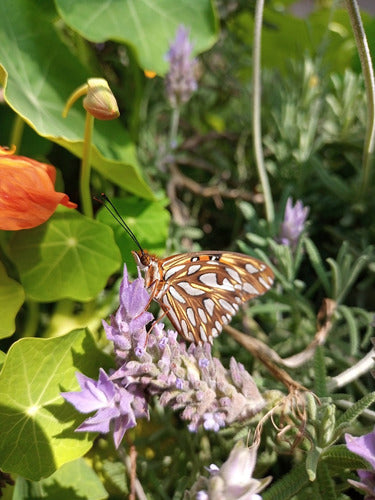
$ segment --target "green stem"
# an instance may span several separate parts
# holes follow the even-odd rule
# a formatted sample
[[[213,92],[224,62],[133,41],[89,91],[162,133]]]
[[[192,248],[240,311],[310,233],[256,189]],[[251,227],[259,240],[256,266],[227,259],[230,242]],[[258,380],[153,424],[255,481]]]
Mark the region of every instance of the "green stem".
[[[177,136],[179,123],[180,113],[180,107],[179,106],[175,107],[174,107],[172,112],[170,126],[169,142],[169,146],[172,150],[176,148],[177,142]]]
[[[80,193],[82,209],[83,213],[88,217],[93,218],[93,212],[90,188],[91,157],[91,151],[92,137],[94,118],[91,114],[87,112],[86,116],[83,149],[83,153],[81,165],[80,186]]]
[[[369,49],[366,36],[361,19],[357,0],[346,0],[346,4],[354,34],[361,63],[365,83],[366,93],[368,104],[367,108],[368,112],[367,128],[366,132],[363,155],[362,162],[362,176],[360,190],[360,195],[363,196],[367,189],[371,176],[371,171],[375,142],[375,85],[373,68]]]
[[[256,166],[264,194],[266,215],[267,221],[271,224],[274,220],[274,207],[267,173],[264,162],[264,158],[262,145],[261,124],[261,110],[260,108],[261,102],[261,41],[262,23],[264,4],[264,0],[257,0],[256,5],[254,23],[253,54],[253,94],[252,99],[253,121],[253,142]]]
[[[19,115],[15,115],[15,116],[11,133],[9,146],[16,146],[16,151],[19,153],[20,146],[23,134],[25,122],[24,121]]]
[[[36,301],[29,300],[26,302],[27,310],[27,314],[25,323],[24,327],[22,331],[22,337],[35,337],[39,323],[40,314],[39,309],[39,305]]]

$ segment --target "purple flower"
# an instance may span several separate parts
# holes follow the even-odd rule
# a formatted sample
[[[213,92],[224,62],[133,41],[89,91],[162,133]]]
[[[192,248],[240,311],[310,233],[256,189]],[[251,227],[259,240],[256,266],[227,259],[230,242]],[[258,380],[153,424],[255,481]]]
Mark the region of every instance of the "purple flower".
[[[345,436],[346,444],[349,450],[363,458],[372,466],[373,470],[365,470],[363,469],[357,470],[357,472],[361,481],[359,482],[351,480],[347,480],[354,486],[366,492],[365,500],[375,500],[375,428],[372,432],[362,436],[354,437],[347,433]]]
[[[130,386],[128,388],[120,386],[114,383],[102,369],[100,369],[99,380],[97,381],[77,372],[76,376],[81,388],[81,392],[68,392],[62,393],[62,396],[80,412],[85,414],[96,411],[95,415],[85,420],[76,430],[84,432],[93,432],[108,433],[112,431],[116,447],[118,447],[127,429],[134,427],[136,424],[136,418],[148,416],[148,410],[146,401],[142,395],[137,393],[136,388]]]
[[[64,393],[65,399],[71,403],[82,413],[98,412],[87,420],[77,429],[83,431],[112,432],[117,447],[127,429],[135,426],[137,418],[148,416],[147,401],[153,396],[158,396],[160,404],[181,412],[181,418],[189,422],[188,428],[195,433],[201,425],[207,430],[218,431],[221,427],[250,418],[262,409],[265,403],[251,377],[241,364],[232,357],[228,371],[216,358],[212,357],[210,344],[199,345],[191,344],[188,349],[184,342],[178,340],[176,331],[164,331],[163,323],[156,323],[148,334],[145,327],[154,316],[144,310],[150,300],[141,277],[129,284],[126,268],[124,266],[124,277],[120,290],[120,305],[116,314],[112,316],[110,323],[102,322],[108,338],[113,342],[117,369],[108,376],[101,370],[99,380],[95,381],[83,375],[77,375],[82,389],[81,392]]]
[[[298,200],[293,207],[291,196],[287,201],[284,217],[284,220],[281,226],[279,240],[283,245],[290,246],[294,250],[298,242],[299,238],[305,227],[305,225],[309,211],[309,207],[304,207],[302,201]]]
[[[167,96],[172,107],[176,107],[188,101],[191,95],[197,88],[197,84],[195,74],[196,61],[191,59],[192,45],[189,41],[189,30],[182,25],[177,28],[176,38],[171,45],[166,57],[170,65],[169,71],[165,79],[165,83]]]
[[[210,474],[209,478],[200,477],[188,494],[188,498],[200,498],[202,499],[215,498],[247,500],[261,500],[261,497],[258,493],[268,485],[272,478],[270,477],[260,480],[252,477],[256,462],[257,450],[256,446],[249,448],[238,442],[232,450],[226,462],[219,469],[216,465],[212,464],[208,470]]]

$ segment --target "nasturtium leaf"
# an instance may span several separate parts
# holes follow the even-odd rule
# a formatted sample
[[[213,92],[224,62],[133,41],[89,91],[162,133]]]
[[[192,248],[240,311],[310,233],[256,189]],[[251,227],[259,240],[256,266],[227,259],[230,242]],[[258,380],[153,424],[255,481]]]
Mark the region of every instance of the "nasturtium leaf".
[[[121,256],[114,239],[112,230],[106,225],[83,216],[76,211],[71,210],[61,207],[56,212],[47,222],[35,228],[16,232],[10,243],[10,255],[17,267],[27,296],[36,301],[48,302],[68,298],[84,301],[93,299],[104,287],[110,275],[119,269],[121,265]]]
[[[20,500],[39,500],[43,498],[57,500],[62,500],[66,499],[73,500],[99,500],[108,498],[108,493],[104,487],[100,479],[91,467],[86,463],[84,459],[78,459],[65,464],[49,477],[36,482],[29,481],[20,476],[16,479],[15,490],[13,498]]]
[[[146,200],[141,200],[134,197],[124,199],[115,199],[111,200],[129,227],[136,237],[142,247],[151,253],[162,255],[164,251],[167,237],[170,219],[170,213],[165,208],[165,203],[162,201],[151,202]],[[135,243],[121,226],[104,207],[98,213],[98,220],[109,225],[113,228],[115,234],[115,238],[122,254],[123,261],[127,264],[128,270],[135,270],[134,260],[131,254],[131,250],[139,250]]]
[[[8,277],[5,268],[0,261],[0,315],[1,319],[0,324],[0,338],[6,337],[12,335],[15,330],[15,318],[18,311],[24,301],[24,291],[22,286],[14,280]]]
[[[82,157],[85,113],[81,102],[77,102],[66,118],[62,118],[62,111],[69,96],[78,87],[86,82],[90,75],[60,38],[55,28],[56,14],[52,2],[45,0],[0,0],[0,82],[5,88],[4,97],[9,106],[27,122],[38,134],[59,144],[78,156]],[[135,148],[127,132],[118,120],[103,122],[95,119],[91,163],[101,174],[126,190],[146,199],[154,199],[153,193],[143,178],[136,157]]]
[[[211,47],[216,40],[218,28],[217,20],[212,1],[208,0],[193,1],[189,0],[159,0],[155,2],[150,2],[146,0],[131,0],[120,2],[116,0],[108,0],[104,3],[100,0],[55,0],[59,13],[67,24],[73,29],[92,42],[103,42],[107,40],[111,40],[129,44],[137,55],[141,66],[147,70],[152,70],[160,74],[164,74],[168,67],[165,56],[169,48],[169,44],[174,40],[178,26],[182,23],[191,30],[191,37],[194,52],[199,53]]]
[[[97,379],[100,365],[108,369],[108,358],[96,346],[89,332],[84,330],[76,330],[64,336],[52,339],[24,338],[13,344],[9,351],[0,376],[0,467],[4,472],[15,473],[34,481],[50,475],[61,465],[84,455],[90,448],[93,436],[73,431],[83,421],[84,416],[77,413],[75,409],[62,398],[60,392],[80,389],[75,374],[78,371]]]

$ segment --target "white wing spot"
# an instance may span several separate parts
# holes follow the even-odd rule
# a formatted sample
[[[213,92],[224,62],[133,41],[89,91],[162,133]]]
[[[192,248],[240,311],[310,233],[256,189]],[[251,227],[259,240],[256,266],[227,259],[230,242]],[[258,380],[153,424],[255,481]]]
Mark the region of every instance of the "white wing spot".
[[[203,300],[203,304],[206,309],[206,310],[210,316],[212,316],[214,311],[214,308],[215,304],[213,300],[209,298],[207,298]]]
[[[251,274],[257,273],[260,270],[253,265],[248,263],[248,264],[245,265],[245,269]]]
[[[188,329],[186,321],[183,318],[181,321],[181,326],[183,333],[187,338],[188,336]]]
[[[200,327],[200,337],[203,342],[207,342],[207,336],[205,331],[202,325]]]
[[[188,271],[187,274],[190,275],[191,275],[198,271],[201,267],[201,265],[197,264],[195,265],[191,265],[193,266],[188,267]]]
[[[194,287],[187,282],[188,281],[183,281],[176,284],[183,289],[188,295],[193,296],[197,296],[205,294],[205,292],[204,291]]]
[[[227,324],[228,323],[228,319],[224,314],[221,318],[223,324]]]
[[[234,315],[236,311],[235,310],[231,304],[224,299],[219,299],[219,303],[220,303],[222,307],[228,311],[233,315]]]
[[[195,339],[193,333],[190,331],[188,331],[186,335],[186,338],[191,341],[195,341]]]
[[[187,302],[186,301],[182,295],[172,286],[170,286],[168,291],[177,301],[183,304]]]
[[[212,337],[216,337],[220,334],[219,333],[216,328],[212,328],[211,332],[212,336]]]
[[[241,284],[242,282],[241,278],[239,274],[235,269],[228,267],[225,268],[225,269],[228,274],[236,281]]]
[[[219,333],[222,331],[222,325],[219,321],[215,321],[215,326]]]
[[[179,324],[178,318],[175,312],[172,308],[168,300],[168,299],[167,295],[164,295],[163,298],[163,302],[166,306],[168,308],[167,313],[168,316],[172,323],[174,322],[175,326]]]
[[[261,277],[259,277],[258,280],[261,285],[263,285],[263,287],[267,289],[267,290],[271,288],[271,286]]]
[[[189,320],[194,327],[196,326],[196,320],[195,316],[194,311],[191,307],[188,307],[186,310],[187,315]]]
[[[234,288],[227,278],[224,278],[223,283],[220,285],[217,281],[217,274],[215,273],[205,273],[200,276],[199,279],[202,283],[208,286],[229,291],[234,291]]]
[[[250,294],[259,295],[259,293],[254,286],[249,283],[244,283],[243,288],[244,291]]]
[[[206,324],[208,320],[207,321],[207,317],[204,310],[202,308],[198,308],[198,313],[202,322]]]
[[[167,280],[172,276],[181,270],[185,267],[185,264],[180,264],[182,265],[175,266],[167,270],[164,275],[164,279]]]

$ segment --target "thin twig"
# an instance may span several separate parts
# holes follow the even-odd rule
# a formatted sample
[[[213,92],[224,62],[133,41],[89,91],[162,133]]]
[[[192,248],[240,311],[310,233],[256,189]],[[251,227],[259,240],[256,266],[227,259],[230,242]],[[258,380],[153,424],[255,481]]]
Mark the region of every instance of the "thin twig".
[[[271,349],[260,341],[243,333],[228,325],[224,326],[224,328],[236,341],[242,345],[266,366],[267,369],[280,381],[286,386],[289,392],[292,392],[296,390],[301,391],[306,391],[307,389],[296,381],[284,370],[276,365],[274,362],[278,355]]]
[[[349,367],[349,368],[340,374],[333,378],[328,382],[327,387],[328,391],[333,391],[340,388],[345,386],[355,380],[356,380],[361,376],[367,373],[373,369],[375,365],[375,348],[373,347],[370,352],[353,366]]]

